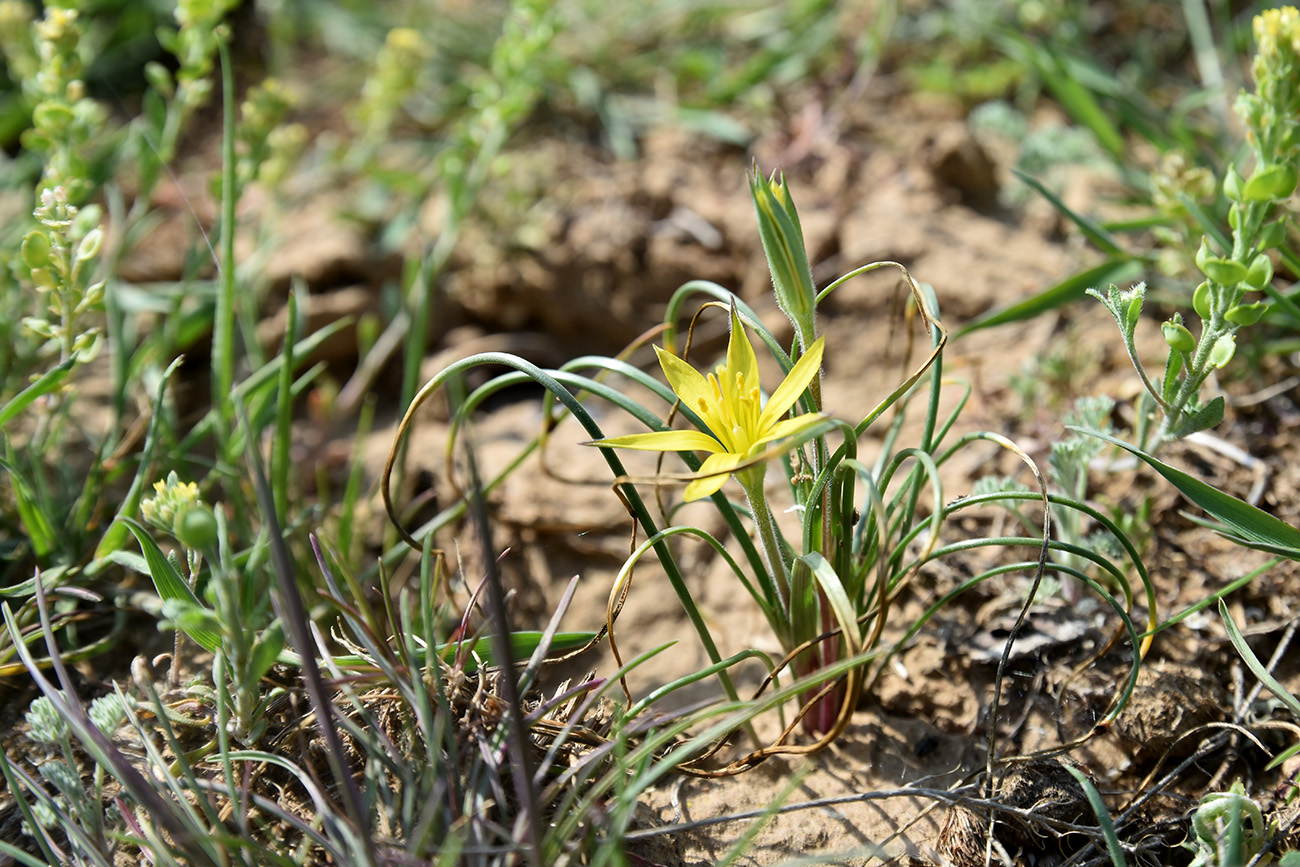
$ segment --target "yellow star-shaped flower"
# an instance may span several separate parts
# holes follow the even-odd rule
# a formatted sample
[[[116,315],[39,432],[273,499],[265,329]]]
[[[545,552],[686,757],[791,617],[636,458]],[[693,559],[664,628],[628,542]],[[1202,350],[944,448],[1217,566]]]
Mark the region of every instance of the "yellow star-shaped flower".
[[[810,413],[783,419],[820,369],[825,337],[816,339],[765,403],[761,405],[758,365],[754,351],[734,308],[731,313],[731,330],[725,366],[715,374],[703,375],[674,354],[655,347],[665,378],[683,403],[697,414],[708,430],[660,431],[594,440],[591,445],[658,451],[709,451],[697,475],[685,488],[684,498],[687,502],[712,495],[721,488],[730,474],[773,442],[802,433],[825,419],[824,414]]]

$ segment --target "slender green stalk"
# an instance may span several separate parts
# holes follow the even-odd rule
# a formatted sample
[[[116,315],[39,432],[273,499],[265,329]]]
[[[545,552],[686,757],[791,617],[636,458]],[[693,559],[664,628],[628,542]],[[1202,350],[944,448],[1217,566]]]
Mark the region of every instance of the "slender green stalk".
[[[220,408],[216,415],[218,437],[223,440],[230,426],[231,407],[226,398],[233,393],[235,357],[235,300],[237,291],[235,253],[236,210],[235,97],[233,72],[227,39],[222,36],[217,42],[221,65],[223,89],[222,196],[222,208],[220,244],[220,274],[213,328],[212,368],[213,400]]]
[[[774,517],[769,506],[763,484],[765,465],[761,465],[736,475],[745,493],[761,544],[760,548],[767,566],[770,581],[775,587],[781,610],[788,613],[791,609],[789,569],[786,564]]]

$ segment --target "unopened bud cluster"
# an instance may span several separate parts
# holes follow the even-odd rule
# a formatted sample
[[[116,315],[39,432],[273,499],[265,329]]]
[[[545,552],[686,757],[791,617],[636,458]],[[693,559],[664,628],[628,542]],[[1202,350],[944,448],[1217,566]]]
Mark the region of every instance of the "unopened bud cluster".
[[[141,501],[141,513],[144,520],[165,532],[171,533],[182,544],[194,549],[206,549],[215,541],[217,532],[216,521],[211,509],[202,502],[198,486],[193,482],[181,482],[174,471],[169,473],[167,479],[157,481],[154,486],[155,496]]]

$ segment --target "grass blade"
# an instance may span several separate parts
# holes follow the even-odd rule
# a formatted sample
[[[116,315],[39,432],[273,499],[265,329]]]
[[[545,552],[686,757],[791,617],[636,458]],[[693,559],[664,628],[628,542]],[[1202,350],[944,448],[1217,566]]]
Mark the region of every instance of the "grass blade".
[[[40,376],[37,380],[7,402],[0,410],[0,426],[4,425],[20,413],[35,400],[55,390],[67,376],[76,362],[76,358],[69,358]]]
[[[1245,543],[1271,546],[1267,550],[1285,554],[1294,559],[1300,559],[1300,530],[1252,505],[1222,492],[1205,483],[1162,462],[1130,444],[1106,434],[1074,426],[1066,426],[1069,430],[1100,438],[1134,455],[1146,463],[1173,485],[1188,499],[1221,522]]]
[[[1073,222],[1088,239],[1103,252],[1111,256],[1125,256],[1125,252],[1114,235],[1093,220],[1077,213],[1066,205],[1062,199],[1033,177],[1018,169],[1012,168],[1013,173],[1023,182],[1045,198],[1063,215]]]
[[[1300,719],[1300,701],[1273,677],[1250,648],[1244,637],[1228,612],[1226,604],[1220,598],[1219,611],[1230,640],[1247,666],[1265,688],[1274,694],[1296,717]]]
[[[975,331],[1008,323],[1026,320],[1083,298],[1087,289],[1111,283],[1121,283],[1135,279],[1141,274],[1142,269],[1140,261],[1127,258],[1109,260],[1095,267],[1074,275],[1052,287],[1021,301],[990,311],[964,326],[955,333],[956,338]]]
[[[187,607],[206,608],[199,600],[186,582],[163,553],[144,525],[131,518],[124,518],[123,522],[139,543],[156,590],[164,601],[175,600]],[[207,629],[191,627],[184,630],[189,637],[206,650],[214,652],[221,646],[221,638],[219,633]]]
[[[276,419],[272,449],[271,472],[271,482],[277,519],[283,526],[287,521],[289,478],[291,462],[290,455],[293,400],[292,393],[294,369],[295,365],[294,344],[298,332],[299,314],[296,290],[288,294],[286,325],[282,346],[283,362],[279,371],[276,405]]]
[[[1113,867],[1127,867],[1125,855],[1112,820],[1099,792],[1094,785],[1082,771],[1067,764],[1061,765],[1079,782],[1092,809],[1097,818]]]

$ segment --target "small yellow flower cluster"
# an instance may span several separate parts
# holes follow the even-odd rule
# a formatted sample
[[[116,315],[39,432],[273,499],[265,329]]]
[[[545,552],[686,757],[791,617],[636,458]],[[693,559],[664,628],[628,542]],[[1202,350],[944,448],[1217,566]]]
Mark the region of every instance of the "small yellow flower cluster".
[[[411,28],[399,27],[390,30],[376,60],[374,71],[363,87],[361,102],[357,110],[357,118],[364,134],[371,141],[378,141],[387,135],[402,106],[417,88],[422,73],[433,55],[433,48],[418,31]]]
[[[1300,14],[1293,5],[1264,11],[1256,16],[1253,22],[1253,30],[1260,55],[1273,56],[1289,51],[1292,56],[1300,56]]]
[[[284,124],[284,119],[297,102],[296,97],[277,79],[273,77],[250,89],[241,107],[241,117],[237,133],[239,155],[236,170],[240,185],[256,180],[272,188],[283,179],[305,146],[309,137],[306,128],[300,124]]]
[[[181,482],[173,470],[166,479],[154,483],[155,497],[141,501],[141,515],[147,522],[171,534],[184,545],[193,550],[206,550],[217,540],[218,524],[213,511],[202,503],[198,486],[193,482]]]
[[[141,503],[141,513],[145,520],[168,531],[173,527],[176,517],[201,504],[200,493],[197,484],[193,482],[181,483],[176,473],[172,470],[166,479],[155,482],[154,487],[157,497],[144,499]]]

